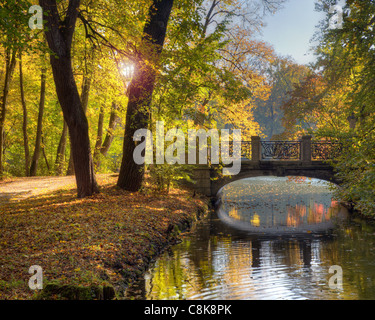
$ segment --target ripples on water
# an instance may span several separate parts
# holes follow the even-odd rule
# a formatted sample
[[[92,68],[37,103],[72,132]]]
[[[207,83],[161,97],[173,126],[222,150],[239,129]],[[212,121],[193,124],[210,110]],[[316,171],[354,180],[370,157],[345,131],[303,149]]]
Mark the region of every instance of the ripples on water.
[[[210,215],[209,219],[199,224],[194,232],[180,243],[161,255],[142,279],[128,290],[126,298],[151,299],[307,299],[375,299],[375,230],[373,226],[362,221],[354,221],[349,218],[345,209],[332,200],[332,189],[327,183],[314,179],[300,180],[271,177],[246,179],[228,185],[220,191],[221,202],[218,210]],[[343,270],[343,290],[329,288],[328,281],[332,275],[328,270],[331,265],[340,265]]]

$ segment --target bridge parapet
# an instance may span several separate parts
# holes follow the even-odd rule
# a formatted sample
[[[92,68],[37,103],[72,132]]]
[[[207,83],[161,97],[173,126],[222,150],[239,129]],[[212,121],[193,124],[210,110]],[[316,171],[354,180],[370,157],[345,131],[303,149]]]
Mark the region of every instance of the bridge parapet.
[[[308,135],[302,137],[301,141],[261,141],[260,137],[254,135],[251,139],[251,161],[301,161],[304,163],[311,163],[311,161],[320,160],[329,160],[337,158],[337,157],[341,151],[341,144],[337,142],[321,141],[312,141],[312,136]],[[242,144],[245,148],[250,144],[243,140]]]
[[[341,151],[341,143],[325,141],[321,142],[312,141],[312,136],[305,136],[299,141],[263,141],[257,136],[253,136],[251,141],[242,141],[242,153],[241,170],[237,176],[219,176],[216,166],[200,165],[195,169],[193,178],[196,182],[193,187],[195,190],[208,196],[215,196],[219,189],[226,184],[244,178],[260,176],[303,176],[321,179],[337,183],[335,176],[333,167],[326,162],[326,160],[332,160],[336,158]]]

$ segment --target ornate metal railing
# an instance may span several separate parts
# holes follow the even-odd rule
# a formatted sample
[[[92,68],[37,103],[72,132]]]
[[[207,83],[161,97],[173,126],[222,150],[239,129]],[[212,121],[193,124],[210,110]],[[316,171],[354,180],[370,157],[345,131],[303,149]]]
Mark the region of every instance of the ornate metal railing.
[[[320,161],[337,159],[340,155],[342,151],[342,144],[338,142],[333,142],[325,141],[319,142],[311,141],[310,136],[309,139],[303,139],[300,141],[261,141],[259,137],[256,141],[241,141],[241,158],[257,161],[271,161],[275,160],[294,161]],[[233,143],[229,142],[229,155],[233,157]],[[208,157],[211,158],[211,149],[209,146],[208,151]]]
[[[342,144],[338,142],[312,142],[311,145],[311,156],[312,160],[330,160],[338,158],[342,152]]]
[[[262,149],[261,154],[261,159],[264,160],[301,160],[301,141],[261,141],[261,145]]]

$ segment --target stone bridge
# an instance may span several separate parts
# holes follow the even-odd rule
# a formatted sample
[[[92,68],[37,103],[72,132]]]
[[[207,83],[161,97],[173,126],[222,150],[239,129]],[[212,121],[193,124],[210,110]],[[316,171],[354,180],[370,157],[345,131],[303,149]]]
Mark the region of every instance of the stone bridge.
[[[200,165],[195,168],[193,179],[197,182],[191,185],[193,189],[207,196],[215,196],[222,187],[231,182],[245,178],[261,176],[303,176],[313,178],[317,178],[339,184],[333,168],[327,160],[333,160],[338,156],[341,151],[341,145],[336,142],[319,141],[319,142],[312,141],[311,136],[304,136],[301,141],[262,141],[258,136],[252,137],[251,141],[242,141],[242,154],[241,169],[238,175],[232,176],[221,176],[217,166]]]

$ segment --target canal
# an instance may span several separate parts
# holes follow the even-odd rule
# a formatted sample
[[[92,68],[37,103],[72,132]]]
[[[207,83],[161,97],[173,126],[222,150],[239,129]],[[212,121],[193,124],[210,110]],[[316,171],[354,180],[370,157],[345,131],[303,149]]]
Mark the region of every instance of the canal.
[[[165,251],[152,265],[143,278],[126,291],[126,299],[201,299],[285,299],[289,300],[306,299],[324,299],[328,300],[349,299],[375,299],[375,228],[373,223],[351,217],[345,208],[333,199],[333,186],[323,180],[295,177],[260,177],[240,180],[227,185],[219,192],[217,209],[197,225],[191,233],[182,238],[182,242]]]

